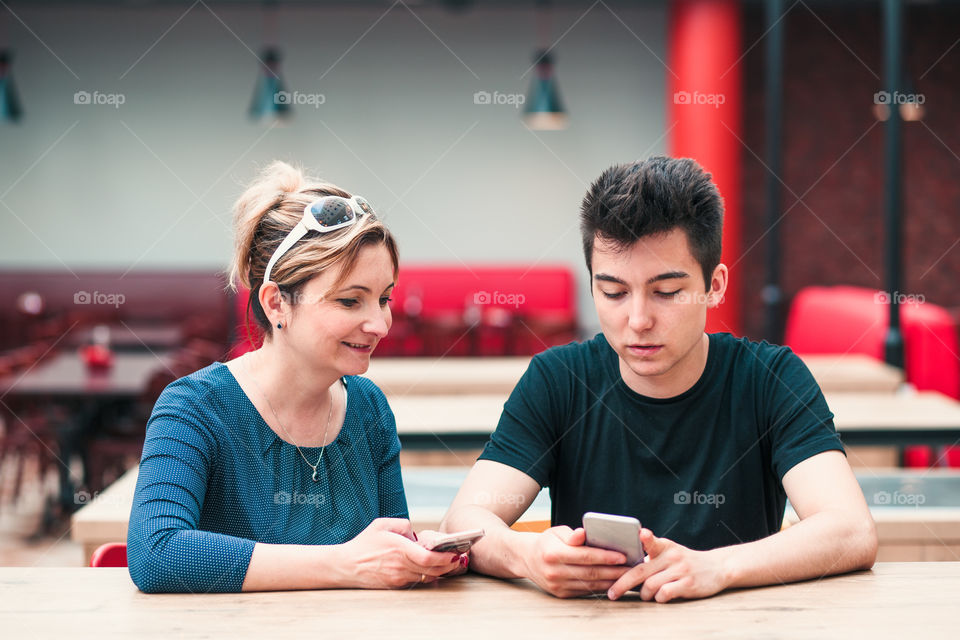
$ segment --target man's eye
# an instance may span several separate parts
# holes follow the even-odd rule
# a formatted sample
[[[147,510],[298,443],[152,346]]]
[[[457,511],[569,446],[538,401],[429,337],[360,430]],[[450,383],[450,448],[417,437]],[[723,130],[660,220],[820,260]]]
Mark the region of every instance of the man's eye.
[[[351,308],[358,304],[358,299],[338,299],[338,302],[342,304],[345,308]]]
[[[676,297],[675,296],[680,293],[681,289],[670,292],[660,291],[656,291],[655,294],[661,297],[668,298]]]
[[[627,294],[623,291],[614,293],[609,293],[604,291],[603,294],[606,298],[611,299],[617,299],[621,298]]]

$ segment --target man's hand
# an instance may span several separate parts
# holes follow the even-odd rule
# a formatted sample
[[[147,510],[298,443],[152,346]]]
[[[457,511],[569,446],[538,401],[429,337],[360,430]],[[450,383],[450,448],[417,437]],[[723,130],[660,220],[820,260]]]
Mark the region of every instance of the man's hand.
[[[632,568],[622,576],[609,588],[607,595],[612,600],[616,600],[629,590],[641,584],[640,595],[643,600],[655,600],[662,603],[678,598],[691,599],[708,597],[725,589],[729,583],[722,550],[695,551],[666,538],[656,538],[649,529],[644,528],[639,535],[647,556],[644,562]]]
[[[566,598],[607,591],[630,568],[623,565],[626,560],[624,555],[617,552],[585,546],[585,531],[581,528],[572,531],[568,526],[557,526],[531,537],[532,543],[525,554],[526,576],[547,592],[558,597]]]

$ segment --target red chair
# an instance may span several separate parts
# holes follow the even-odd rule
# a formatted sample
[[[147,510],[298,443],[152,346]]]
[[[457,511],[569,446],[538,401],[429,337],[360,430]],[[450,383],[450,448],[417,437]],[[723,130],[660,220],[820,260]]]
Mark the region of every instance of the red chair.
[[[790,307],[784,342],[799,354],[826,354],[861,353],[883,360],[887,321],[886,293],[858,287],[836,286],[832,287],[806,287],[797,293]],[[919,296],[901,304],[901,322],[905,345],[905,378],[919,390],[934,390],[960,400],[960,367],[956,356],[960,351],[956,326],[949,313],[940,306],[924,302]]]
[[[127,555],[126,550],[128,546],[124,543],[114,542],[112,543],[106,543],[97,548],[91,556],[90,567],[127,567]]]
[[[884,340],[888,324],[888,294],[870,289],[846,286],[807,287],[798,292],[791,304],[785,334],[785,343],[800,354],[860,353],[882,360],[884,355]],[[934,390],[960,400],[960,368],[956,354],[960,353],[956,323],[946,309],[924,301],[922,296],[907,297],[901,307],[901,325],[905,346],[905,378],[919,390]],[[937,464],[937,457],[931,447],[918,447],[905,448],[903,462],[907,467],[927,467]],[[952,466],[960,465],[960,447],[946,447],[940,463]]]

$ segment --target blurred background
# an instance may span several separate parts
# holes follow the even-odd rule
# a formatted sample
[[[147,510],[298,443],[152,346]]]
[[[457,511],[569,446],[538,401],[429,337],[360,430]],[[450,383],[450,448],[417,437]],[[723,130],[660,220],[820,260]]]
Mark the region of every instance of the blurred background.
[[[246,292],[227,292],[224,272],[232,251],[231,205],[258,170],[274,159],[287,160],[369,200],[398,238],[403,266],[393,308],[397,323],[374,359],[449,360],[461,369],[465,387],[477,388],[477,367],[458,358],[499,359],[506,394],[530,354],[598,332],[576,218],[585,189],[607,166],[661,154],[696,158],[713,175],[725,199],[724,257],[733,286],[707,328],[787,344],[803,355],[826,391],[879,392],[850,381],[878,375],[885,394],[938,393],[936,406],[898,404],[903,416],[932,415],[932,423],[880,425],[862,409],[849,428],[886,429],[886,436],[864,437],[864,466],[943,468],[959,463],[950,446],[958,438],[960,272],[960,89],[960,5],[944,1],[517,0],[327,1],[186,0],[0,1],[0,408],[0,530],[0,565],[24,560],[26,533],[41,558],[72,534],[67,518],[135,464],[152,401],[169,380],[257,346],[245,319]],[[409,383],[395,397],[436,394]],[[468,426],[479,439],[496,425],[496,402],[486,428]],[[404,443],[411,453],[431,449],[411,435]],[[861,397],[858,407],[887,406]]]

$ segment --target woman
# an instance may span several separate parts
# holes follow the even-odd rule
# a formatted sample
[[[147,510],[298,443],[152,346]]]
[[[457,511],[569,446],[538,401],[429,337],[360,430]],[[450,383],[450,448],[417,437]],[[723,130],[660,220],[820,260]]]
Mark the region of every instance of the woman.
[[[128,534],[128,562],[132,580],[145,592],[220,592],[345,587],[376,588],[402,587],[462,572],[467,558],[450,552],[432,552],[419,545],[409,523],[398,458],[400,447],[393,415],[380,389],[360,375],[367,370],[371,353],[391,327],[390,294],[398,273],[398,253],[393,237],[362,198],[304,176],[286,163],[275,162],[248,188],[235,205],[236,244],[230,279],[249,288],[253,315],[266,334],[262,347],[224,364],[217,362],[169,385],[158,400],[148,424]]]

